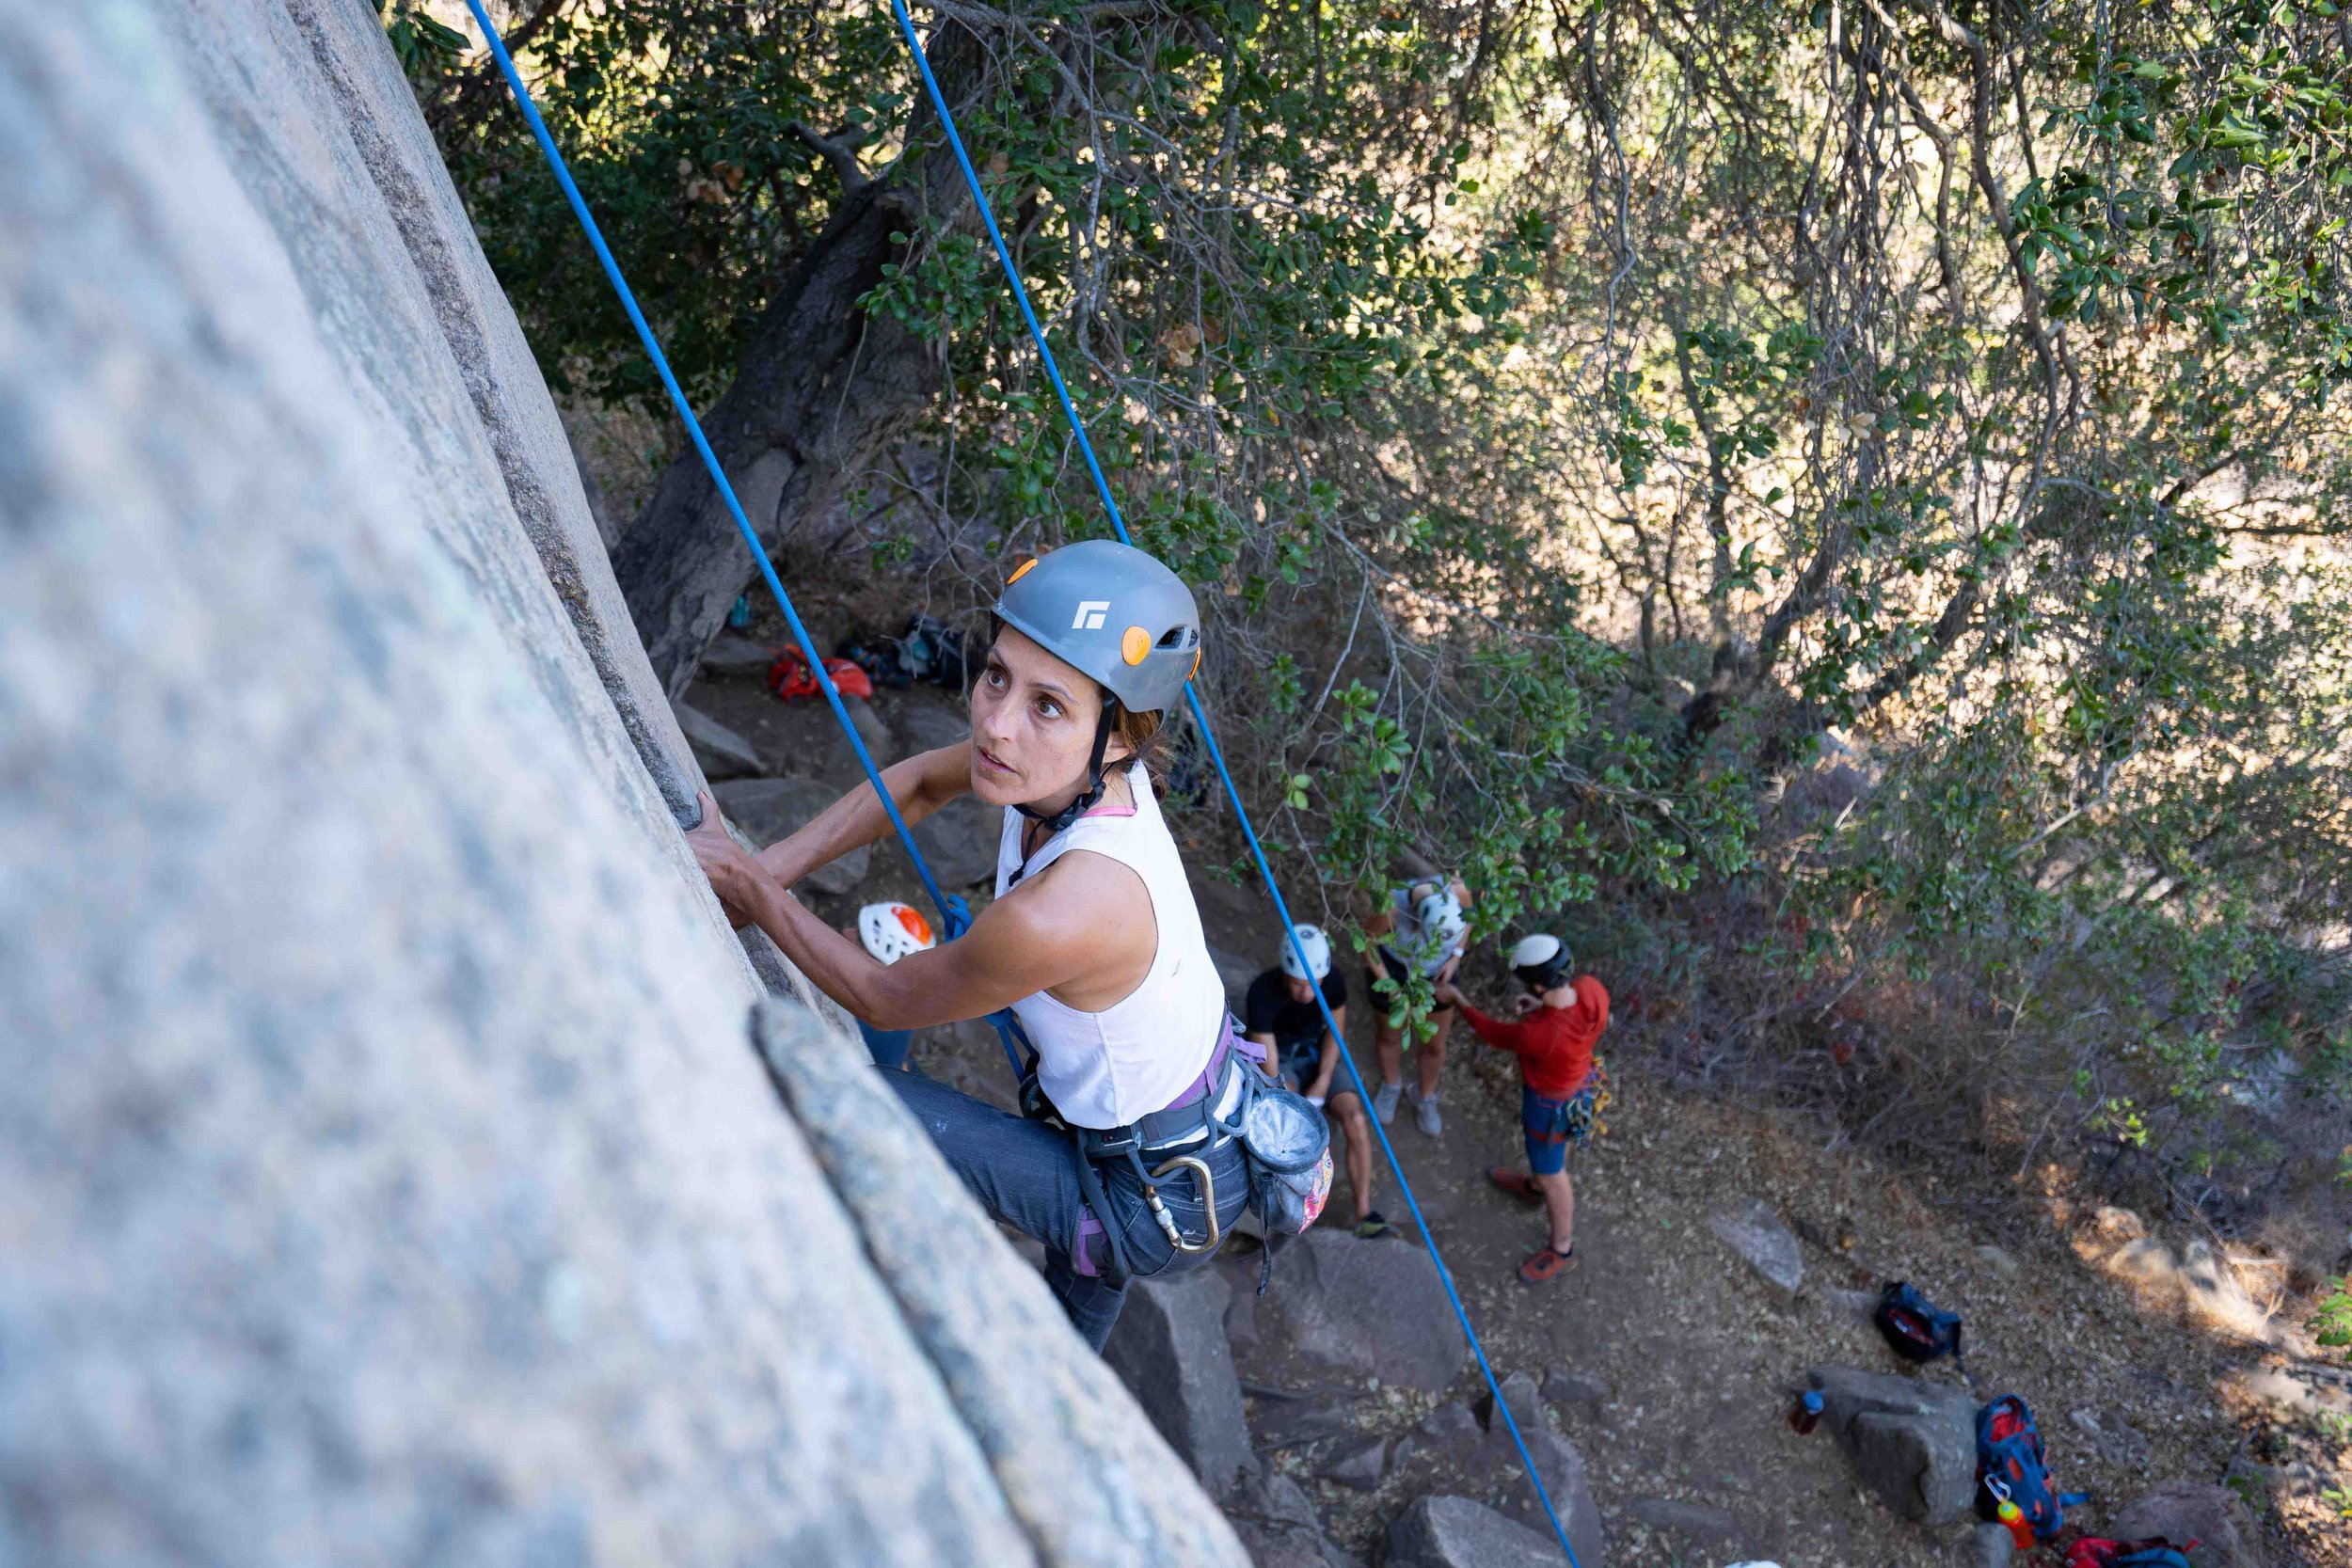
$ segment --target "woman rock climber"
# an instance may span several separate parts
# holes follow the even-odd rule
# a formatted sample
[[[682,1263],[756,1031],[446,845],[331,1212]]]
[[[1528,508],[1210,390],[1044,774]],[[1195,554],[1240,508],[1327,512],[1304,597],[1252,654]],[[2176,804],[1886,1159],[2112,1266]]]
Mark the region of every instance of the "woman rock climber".
[[[918,1028],[1013,1008],[1035,1053],[1034,1087],[1067,1130],[995,1108],[912,1072],[885,1074],[968,1188],[993,1215],[1045,1243],[1048,1282],[1081,1334],[1099,1350],[1119,1315],[1127,1278],[1198,1267],[1252,1196],[1242,1145],[1209,1126],[1204,1111],[1232,1117],[1244,1092],[1220,976],[1210,958],[1179,853],[1159,811],[1147,764],[1162,720],[1200,659],[1198,614],[1190,592],[1173,573],[1142,552],[1106,540],[1061,547],[1014,571],[995,607],[997,631],[971,695],[971,738],[896,763],[882,777],[910,825],[966,790],[1005,811],[994,898],[961,938],[883,963],[806,910],[787,890],[812,871],[891,831],[871,784],[862,784],[755,859],[731,842],[711,801],[689,842],[729,914],[757,923],[819,989],[876,1030]]]

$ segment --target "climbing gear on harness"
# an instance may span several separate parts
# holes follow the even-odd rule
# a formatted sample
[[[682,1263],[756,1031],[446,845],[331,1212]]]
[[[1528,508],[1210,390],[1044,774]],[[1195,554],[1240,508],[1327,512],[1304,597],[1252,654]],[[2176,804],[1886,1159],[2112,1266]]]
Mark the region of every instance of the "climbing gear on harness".
[[[1179,1253],[1192,1254],[1213,1252],[1218,1247],[1221,1238],[1216,1213],[1216,1197],[1214,1174],[1204,1160],[1182,1154],[1154,1168],[1151,1174],[1155,1183],[1180,1168],[1193,1171],[1200,1190],[1207,1235],[1198,1243],[1184,1240],[1160,1199],[1157,1184],[1147,1187],[1147,1201],[1165,1235]]]
[[[1329,974],[1331,954],[1328,939],[1318,926],[1298,927],[1296,950],[1286,944],[1280,958],[1280,965],[1284,974],[1295,979],[1307,979],[1321,983]]]
[[[857,921],[861,941],[867,954],[887,966],[911,954],[936,946],[936,938],[929,921],[917,910],[901,902],[891,901],[869,904],[862,908]]]
[[[1556,936],[1538,934],[1525,938],[1515,946],[1509,959],[1513,973],[1528,990],[1538,994],[1555,989],[1567,978],[1573,963],[1569,952]]]
[[[1114,540],[1089,540],[1068,545],[1024,563],[1010,575],[993,608],[997,617],[1102,687],[1132,712],[1157,712],[1174,705],[1200,658],[1199,615],[1191,592],[1175,573],[1144,552]]]
[[[613,257],[535,105],[517,68],[481,0],[466,0],[489,51],[680,418],[691,441],[801,647],[814,658],[816,648]],[[1130,542],[1122,515],[1060,372],[918,35],[904,0],[892,0],[892,10],[944,137],[958,165],[1055,395],[1111,525],[1121,542]],[[1534,1496],[1571,1568],[1578,1568],[1577,1554],[1444,1259],[1385,1132],[1375,1122],[1375,1132],[1428,1249],[1431,1262],[1512,1441]],[[828,704],[944,923],[947,939],[955,940],[970,924],[961,903],[944,892],[923,860],[904,819],[830,681],[821,682]],[[1289,910],[1198,693],[1187,687],[1183,692],[1200,744],[1236,812],[1236,821],[1281,923],[1296,934]],[[1016,1077],[1022,1075],[1025,1040],[1009,1009],[991,1016]],[[1342,1040],[1341,1054],[1359,1096],[1367,1093],[1361,1073]],[[1318,1002],[1336,1038],[1336,1022],[1318,990]]]
[[[1950,1354],[1966,1377],[1962,1350],[1963,1322],[1959,1315],[1936,1307],[1914,1287],[1899,1280],[1885,1284],[1871,1318],[1894,1354],[1914,1364],[1924,1364]]]

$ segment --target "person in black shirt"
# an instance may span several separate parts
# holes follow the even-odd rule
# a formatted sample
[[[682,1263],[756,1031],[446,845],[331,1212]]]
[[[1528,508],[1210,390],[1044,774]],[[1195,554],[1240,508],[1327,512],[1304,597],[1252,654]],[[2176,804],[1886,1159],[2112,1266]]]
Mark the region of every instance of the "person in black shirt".
[[[1314,998],[1318,986],[1339,1029],[1345,1031],[1347,992],[1344,977],[1332,967],[1329,942],[1317,926],[1300,926],[1296,931],[1312,971],[1312,979],[1301,970],[1297,952],[1285,942],[1279,966],[1261,973],[1248,987],[1245,1008],[1245,1029],[1249,1040],[1268,1048],[1271,1063],[1286,1083],[1323,1109],[1344,1134],[1346,1168],[1358,1236],[1368,1238],[1395,1233],[1395,1227],[1371,1209],[1371,1136],[1360,1097],[1343,1081],[1334,1083],[1340,1053],[1339,1039],[1327,1028]]]

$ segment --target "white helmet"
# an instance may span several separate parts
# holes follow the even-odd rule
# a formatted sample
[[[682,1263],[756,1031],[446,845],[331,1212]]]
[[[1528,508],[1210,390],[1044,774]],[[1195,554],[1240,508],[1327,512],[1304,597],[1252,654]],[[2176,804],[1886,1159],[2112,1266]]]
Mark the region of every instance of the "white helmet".
[[[1310,979],[1319,982],[1327,977],[1330,971],[1331,953],[1329,941],[1318,926],[1301,925],[1295,928],[1297,939],[1296,947],[1285,942],[1280,953],[1280,966],[1284,974],[1295,979]],[[1301,972],[1298,955],[1301,948],[1312,974]]]
[[[886,966],[908,955],[930,949],[937,944],[930,924],[919,911],[902,902],[882,902],[862,907],[857,924],[862,942],[868,954]]]
[[[1415,908],[1414,918],[1423,940],[1436,951],[1450,953],[1461,940],[1466,930],[1466,923],[1460,903],[1449,889],[1439,888],[1422,898]]]
[[[1536,934],[1522,940],[1513,948],[1509,962],[1515,974],[1533,990],[1543,991],[1554,989],[1565,978],[1572,966],[1572,957],[1559,938],[1549,934]]]

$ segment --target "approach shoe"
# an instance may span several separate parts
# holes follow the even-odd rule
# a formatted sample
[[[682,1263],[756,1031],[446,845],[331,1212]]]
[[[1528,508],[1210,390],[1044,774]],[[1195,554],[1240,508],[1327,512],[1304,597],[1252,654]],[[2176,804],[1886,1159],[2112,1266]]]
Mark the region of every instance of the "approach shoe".
[[[1398,1228],[1374,1210],[1366,1213],[1353,1228],[1356,1238],[1369,1240],[1399,1235]]]
[[[1418,1129],[1424,1135],[1434,1138],[1441,1136],[1443,1125],[1438,1095],[1423,1096],[1416,1089],[1411,1094]]]
[[[1400,1083],[1383,1083],[1373,1096],[1373,1109],[1383,1126],[1393,1124],[1402,1086]]]
[[[1562,1274],[1573,1259],[1575,1249],[1573,1243],[1565,1255],[1547,1243],[1519,1266],[1518,1273],[1520,1279],[1527,1284],[1545,1284]]]
[[[1542,1205],[1545,1201],[1545,1196],[1527,1173],[1511,1167],[1490,1167],[1486,1174],[1492,1184],[1531,1207]]]

